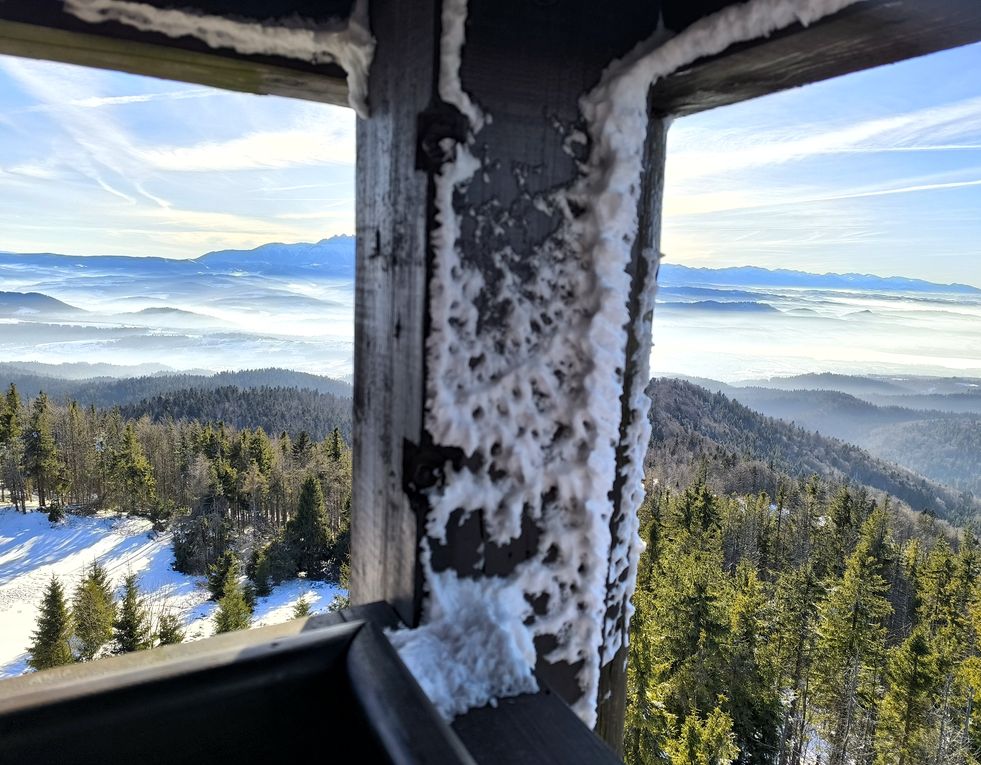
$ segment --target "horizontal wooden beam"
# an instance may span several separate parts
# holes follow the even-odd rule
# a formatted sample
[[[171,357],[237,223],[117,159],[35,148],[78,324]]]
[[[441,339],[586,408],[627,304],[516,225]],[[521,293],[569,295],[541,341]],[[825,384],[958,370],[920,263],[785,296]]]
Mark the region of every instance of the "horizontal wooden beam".
[[[806,28],[796,25],[765,39],[735,46],[719,55],[701,60],[656,84],[652,94],[658,114],[683,116],[858,71],[981,41],[981,3],[976,0],[865,0]]]
[[[278,56],[243,55],[232,50],[214,49],[201,41],[187,36],[174,39],[159,33],[145,32],[114,22],[89,24],[64,12],[60,0],[6,0],[0,3],[0,54],[114,70],[242,92],[283,96],[341,105],[349,103],[345,72],[335,64],[314,64]]]

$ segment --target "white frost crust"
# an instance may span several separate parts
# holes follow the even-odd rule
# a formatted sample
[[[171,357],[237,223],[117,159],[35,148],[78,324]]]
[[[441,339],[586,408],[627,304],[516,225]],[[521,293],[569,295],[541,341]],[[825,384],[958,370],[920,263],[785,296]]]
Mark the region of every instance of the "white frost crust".
[[[444,102],[455,105],[470,121],[471,129],[474,133],[479,132],[484,123],[484,114],[463,89],[460,76],[462,50],[465,39],[465,25],[467,17],[468,0],[444,0],[441,15],[441,25],[440,54],[441,58],[438,88],[440,97]]]
[[[64,0],[65,11],[89,23],[114,21],[145,31],[161,33],[173,38],[188,36],[201,40],[211,47],[231,49],[245,55],[273,55],[316,63],[336,63],[344,69],[347,75],[350,104],[363,119],[368,116],[368,75],[376,43],[368,28],[367,0],[356,0],[350,19],[320,25],[296,15],[262,22],[232,19],[222,16],[202,14],[189,10],[161,9],[145,3],[122,0]]]
[[[629,625],[634,609],[631,599],[635,585],[638,562],[644,544],[639,535],[638,511],[645,497],[644,474],[644,463],[651,433],[649,414],[651,402],[646,390],[650,379],[650,361],[652,346],[652,321],[657,288],[656,277],[660,253],[651,252],[644,255],[650,267],[645,284],[641,286],[639,308],[631,331],[634,337],[641,339],[629,361],[634,373],[629,404],[629,420],[625,429],[625,438],[629,446],[625,461],[621,467],[622,488],[618,532],[610,552],[607,576],[606,613],[604,620],[601,661],[604,665],[613,659],[619,649],[628,643]],[[622,620],[610,615],[622,613]]]
[[[520,625],[530,609],[517,589],[507,586],[503,580],[478,581],[458,578],[451,572],[435,574],[430,571],[428,576],[429,596],[427,603],[425,623],[417,629],[389,632],[388,636],[403,660],[439,712],[449,721],[472,708],[496,704],[499,698],[539,691],[533,671],[536,655],[530,633]]]
[[[582,664],[577,677],[583,695],[573,707],[586,724],[595,725],[600,669],[625,642],[639,550],[636,513],[643,498],[643,459],[649,437],[647,383],[650,344],[643,342],[632,360],[636,370],[626,430],[630,443],[616,539],[611,534],[612,501],[628,332],[650,339],[650,305],[645,305],[632,326],[629,313],[630,277],[626,271],[637,234],[642,161],[648,126],[647,93],[657,79],[735,43],[760,37],[796,22],[809,23],[859,0],[751,0],[706,18],[666,42],[663,30],[608,69],[599,85],[579,102],[588,133],[590,153],[572,187],[528,202],[537,212],[562,215],[563,224],[534,254],[535,273],[521,283],[506,263],[515,254],[505,247],[493,256],[502,263],[500,282],[491,286],[477,267],[462,257],[460,220],[452,200],[480,172],[494,172],[474,157],[475,134],[488,119],[462,89],[459,72],[466,16],[466,0],[444,0],[439,93],[470,119],[471,133],[467,143],[443,145],[451,158],[436,177],[436,226],[433,233],[434,267],[431,285],[426,426],[437,444],[459,448],[475,459],[459,471],[447,464],[444,484],[430,492],[426,534],[435,542],[445,542],[448,523],[455,512],[480,512],[488,541],[503,546],[521,535],[523,517],[532,519],[540,529],[539,550],[506,578],[465,579],[450,571],[433,573],[424,550],[430,606],[427,636],[447,632],[446,614],[475,628],[486,621],[486,614],[466,615],[465,610],[497,608],[497,626],[508,633],[511,646],[532,647],[536,636],[554,635],[556,647],[545,659]],[[412,658],[410,632],[403,637],[403,657],[414,664],[445,710],[476,706],[507,694],[491,677],[459,690],[460,704],[445,701],[457,681],[440,682],[441,664]],[[508,305],[493,326],[481,326],[477,298]],[[511,688],[516,667],[506,664],[500,681]],[[546,606],[529,615],[526,605],[531,599]],[[496,234],[508,221],[485,221]],[[518,662],[525,648],[507,654]],[[623,620],[608,617],[623,608]]]

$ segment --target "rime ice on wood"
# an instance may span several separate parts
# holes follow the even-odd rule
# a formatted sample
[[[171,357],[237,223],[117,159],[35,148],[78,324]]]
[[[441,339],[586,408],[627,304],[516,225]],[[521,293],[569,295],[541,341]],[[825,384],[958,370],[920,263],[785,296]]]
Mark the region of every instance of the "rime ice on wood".
[[[492,666],[466,687],[452,680],[458,661],[448,677],[433,677],[440,665],[418,659],[433,652],[418,645],[448,632],[442,614],[455,613],[476,630],[484,617],[459,612],[487,600],[513,605],[522,616],[498,621],[494,641],[513,646],[533,645],[534,638],[549,636],[553,646],[543,659],[578,666],[577,680],[582,693],[574,708],[585,722],[595,722],[601,662],[612,659],[626,634],[638,553],[636,513],[643,495],[642,469],[648,434],[648,399],[635,378],[624,431],[629,441],[621,478],[625,482],[619,509],[609,495],[616,481],[628,334],[641,339],[631,361],[635,376],[646,376],[650,334],[650,304],[630,316],[631,277],[627,271],[636,238],[643,152],[648,129],[647,92],[656,79],[737,42],[763,36],[796,22],[809,23],[856,0],[752,0],[702,20],[666,43],[664,32],[609,67],[600,84],[579,103],[589,138],[589,154],[572,186],[524,200],[531,213],[558,217],[560,225],[536,247],[530,266],[516,272],[516,254],[494,237],[513,223],[507,211],[460,209],[454,198],[480,173],[494,172],[492,156],[479,161],[473,150],[477,134],[488,119],[463,90],[459,72],[466,16],[466,0],[444,2],[439,95],[469,118],[469,140],[443,143],[449,158],[436,177],[436,227],[431,236],[435,256],[431,286],[426,427],[437,445],[459,448],[467,457],[465,466],[446,465],[444,481],[428,492],[427,545],[445,543],[450,525],[479,512],[488,544],[503,546],[519,538],[529,522],[538,530],[537,551],[506,576],[472,580],[451,570],[435,571],[425,555],[430,626],[396,637],[404,656],[444,710],[461,711],[515,691],[513,664],[498,679]],[[492,281],[463,254],[464,222],[500,272]],[[511,660],[520,660],[523,651],[510,651]]]
[[[92,23],[114,21],[145,31],[157,32],[174,38],[188,36],[201,40],[213,48],[227,48],[242,54],[273,55],[316,63],[337,62],[347,74],[350,104],[361,117],[368,117],[367,92],[368,75],[376,44],[368,29],[367,0],[357,0],[349,18],[324,24],[297,16],[259,21],[244,20],[175,9],[162,9],[149,4],[124,0],[64,0],[66,11],[85,21]]]
[[[505,234],[519,223],[508,205],[467,206],[467,186],[501,171],[509,158],[477,155],[477,136],[492,119],[463,88],[460,72],[467,8],[465,0],[447,0],[443,5],[439,95],[469,120],[467,140],[444,139],[445,160],[435,178],[435,218],[427,359],[426,428],[437,446],[460,450],[465,458],[445,465],[442,480],[429,490],[422,558],[428,597],[423,628],[393,636],[406,660],[446,715],[525,689],[516,682],[536,659],[526,647],[549,645],[541,659],[574,667],[581,695],[573,706],[585,723],[595,723],[601,663],[610,660],[624,643],[639,550],[636,513],[643,496],[643,459],[648,437],[646,382],[653,284],[632,285],[628,267],[637,235],[643,157],[648,128],[647,94],[654,81],[696,60],[799,21],[807,24],[855,0],[753,0],[702,20],[671,40],[663,31],[608,68],[600,83],[579,101],[587,142],[573,125],[567,131],[566,152],[580,160],[578,177],[564,188],[531,194],[519,168],[507,167],[517,185],[522,215],[544,215],[551,231],[528,252],[515,252]],[[483,540],[472,572],[434,564],[457,526],[477,514]],[[536,547],[528,558],[500,577],[484,574],[488,552],[524,538],[531,526]],[[476,665],[460,649],[461,636],[481,630],[508,655],[502,666]],[[448,639],[449,668],[434,660],[436,640]],[[647,298],[630,314],[631,286]],[[610,493],[619,478],[622,485],[620,506],[614,508]],[[634,376],[622,409],[627,363]],[[638,344],[627,359],[627,339],[632,333]],[[627,440],[617,473],[621,433]],[[652,273],[657,253],[647,253]]]

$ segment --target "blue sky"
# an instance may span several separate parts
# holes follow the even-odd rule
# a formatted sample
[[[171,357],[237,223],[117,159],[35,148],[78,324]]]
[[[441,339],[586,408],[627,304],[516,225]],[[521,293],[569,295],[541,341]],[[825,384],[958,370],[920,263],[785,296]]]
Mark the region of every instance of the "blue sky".
[[[981,284],[981,77],[981,46],[971,46],[678,120],[670,133],[663,248],[672,262],[703,266],[756,265],[818,271],[856,271]],[[236,94],[114,73],[0,56],[0,250],[187,257],[226,247],[251,247],[269,241],[311,241],[354,230],[354,115],[350,110],[283,99]]]
[[[975,45],[873,70],[678,120],[670,129],[663,249],[672,262],[703,266],[757,265],[823,272],[854,271],[981,284],[981,76],[981,46]]]
[[[0,56],[0,250],[23,252],[49,251],[85,255],[99,254],[178,257],[194,257],[213,249],[256,246],[269,241],[314,241],[336,234],[354,232],[354,115],[350,109],[278,98],[239,94],[116,73]]]

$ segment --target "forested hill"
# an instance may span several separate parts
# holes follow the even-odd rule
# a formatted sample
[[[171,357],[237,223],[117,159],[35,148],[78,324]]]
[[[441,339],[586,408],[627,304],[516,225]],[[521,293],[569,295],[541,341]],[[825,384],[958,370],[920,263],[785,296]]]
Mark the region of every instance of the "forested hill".
[[[42,391],[55,401],[72,399],[85,406],[92,405],[102,408],[130,404],[177,391],[196,390],[210,390],[229,387],[245,389],[267,387],[294,388],[350,399],[353,390],[348,383],[330,378],[282,369],[263,369],[221,373],[213,375],[165,374],[126,378],[66,379],[35,372],[13,363],[0,364],[0,383],[4,389],[12,382],[22,394],[32,398]]]
[[[716,467],[730,472],[728,488],[739,492],[765,488],[774,496],[776,487],[768,486],[759,474],[768,470],[800,478],[816,475],[849,480],[889,494],[919,511],[927,511],[956,523],[981,515],[981,504],[971,497],[873,456],[861,448],[762,415],[723,395],[682,380],[656,379],[649,388],[653,398],[651,450],[648,459],[655,477],[670,486],[683,486],[690,480],[692,467],[704,457]]]
[[[969,491],[981,497],[981,416],[936,410],[914,409],[897,406],[878,406],[864,399],[834,390],[788,390],[760,387],[733,387],[710,381],[693,381],[714,392],[719,392],[765,415],[796,424],[810,431],[838,438],[861,447],[877,457],[898,464],[959,491]]]
[[[139,419],[145,415],[156,421],[164,421],[169,418],[210,423],[222,422],[238,429],[262,428],[267,434],[275,435],[285,432],[293,436],[304,431],[315,440],[324,440],[336,426],[346,441],[351,442],[351,399],[305,389],[264,386],[251,388],[223,386],[216,388],[191,388],[172,391],[120,407],[121,413],[125,419]]]

